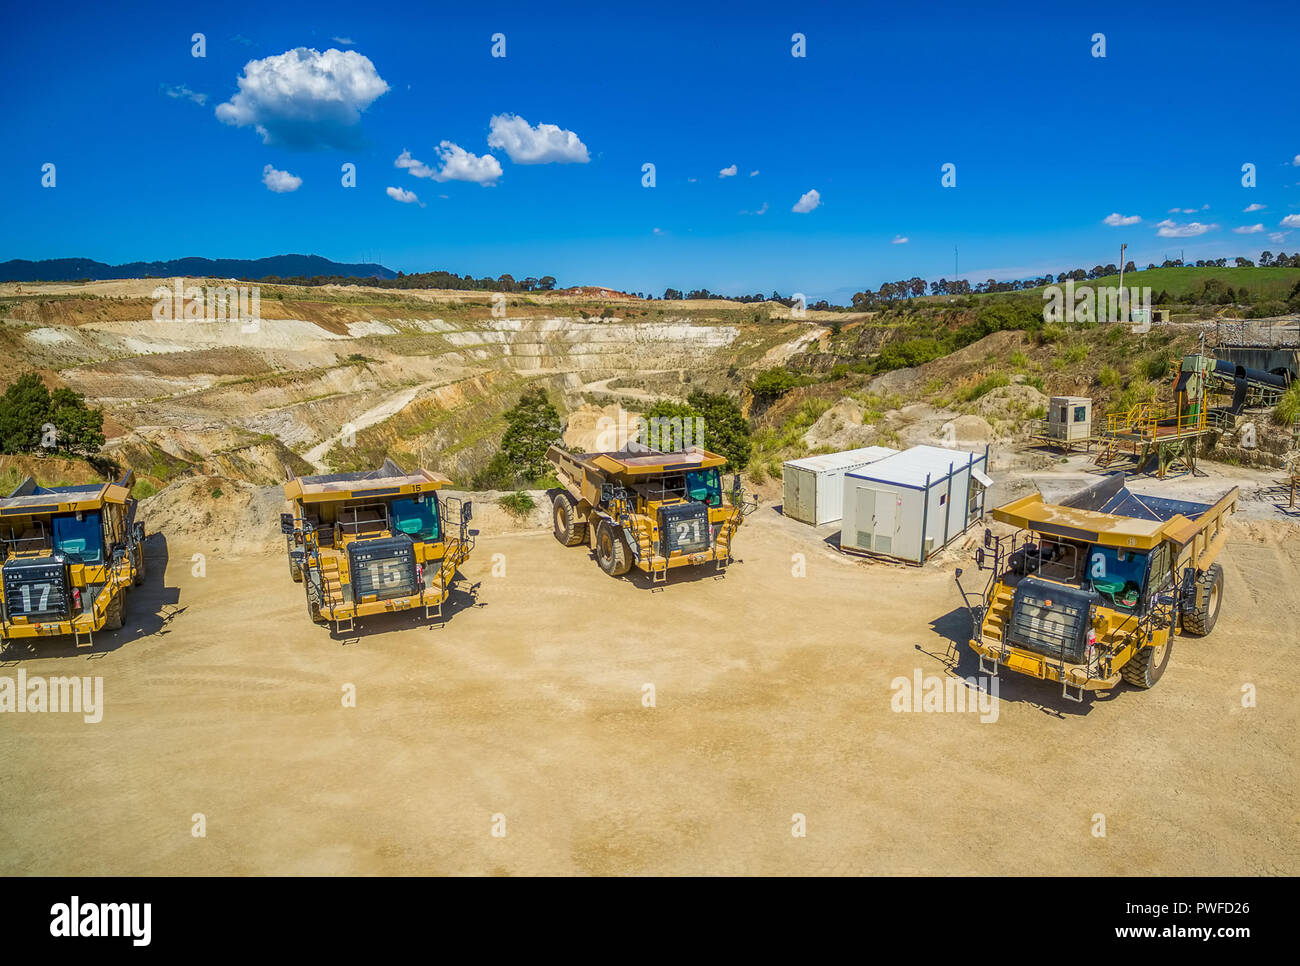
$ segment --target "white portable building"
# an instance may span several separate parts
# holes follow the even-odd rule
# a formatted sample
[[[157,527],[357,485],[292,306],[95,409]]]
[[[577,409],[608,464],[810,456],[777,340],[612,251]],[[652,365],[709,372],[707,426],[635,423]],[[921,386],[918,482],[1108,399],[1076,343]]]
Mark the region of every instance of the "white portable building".
[[[870,554],[920,564],[983,517],[986,491],[993,481],[987,476],[988,448],[982,453],[920,445],[845,474],[840,545],[843,550]]]
[[[813,456],[785,462],[783,466],[783,515],[816,526],[840,519],[842,515],[843,481],[846,472],[859,469],[898,452],[890,447],[873,446],[835,453]]]

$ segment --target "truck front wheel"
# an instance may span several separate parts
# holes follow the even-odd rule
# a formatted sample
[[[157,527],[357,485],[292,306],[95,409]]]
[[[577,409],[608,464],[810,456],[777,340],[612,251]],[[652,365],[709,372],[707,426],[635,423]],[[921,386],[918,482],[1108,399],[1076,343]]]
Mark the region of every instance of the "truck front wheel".
[[[631,559],[621,533],[615,531],[614,527],[606,522],[601,522],[596,534],[596,552],[599,565],[604,572],[611,576],[620,576],[628,572],[631,566]]]
[[[121,629],[125,622],[125,610],[126,588],[124,587],[119,589],[106,609],[103,629],[107,631],[116,631]]]
[[[557,539],[565,546],[572,547],[585,542],[587,525],[579,521],[576,503],[566,491],[555,496],[553,507],[554,531]]]
[[[1217,622],[1223,594],[1223,571],[1221,565],[1216,563],[1198,576],[1194,586],[1192,602],[1181,618],[1184,631],[1197,636],[1204,636],[1209,634]]]
[[[1122,677],[1128,683],[1140,689],[1150,689],[1162,677],[1169,663],[1173,648],[1173,635],[1170,627],[1165,644],[1142,647],[1121,670]]]

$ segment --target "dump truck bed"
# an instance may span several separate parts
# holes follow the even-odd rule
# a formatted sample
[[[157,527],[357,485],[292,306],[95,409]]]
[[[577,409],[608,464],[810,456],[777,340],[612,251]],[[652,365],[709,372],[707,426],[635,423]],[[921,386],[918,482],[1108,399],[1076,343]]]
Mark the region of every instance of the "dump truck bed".
[[[1234,487],[1213,505],[1138,494],[1128,489],[1124,472],[1114,472],[1056,504],[1047,503],[1038,492],[992,510],[993,519],[1027,530],[1104,545],[1150,549],[1167,539],[1182,546],[1237,505],[1238,489]]]
[[[592,470],[611,475],[618,474],[634,477],[725,466],[726,458],[697,447],[683,452],[661,452],[630,443],[628,448],[617,451],[598,452],[575,455],[555,446],[548,448],[547,458],[563,472],[574,479],[580,478],[584,470]]]

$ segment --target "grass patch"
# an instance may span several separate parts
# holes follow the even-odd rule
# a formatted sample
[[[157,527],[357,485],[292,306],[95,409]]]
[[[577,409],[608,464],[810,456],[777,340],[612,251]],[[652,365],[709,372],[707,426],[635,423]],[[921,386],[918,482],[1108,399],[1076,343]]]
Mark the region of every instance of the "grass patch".
[[[514,493],[505,495],[499,498],[497,502],[510,516],[517,520],[524,520],[536,507],[536,502],[530,494],[521,490]]]

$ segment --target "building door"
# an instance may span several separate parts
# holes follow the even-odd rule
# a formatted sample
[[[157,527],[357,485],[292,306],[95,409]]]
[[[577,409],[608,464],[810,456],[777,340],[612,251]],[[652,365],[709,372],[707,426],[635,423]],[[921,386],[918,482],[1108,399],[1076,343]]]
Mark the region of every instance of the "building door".
[[[874,497],[874,511],[875,551],[884,554],[894,554],[893,541],[897,531],[897,500],[895,494],[889,491],[877,490]]]
[[[856,545],[861,549],[886,554],[893,554],[893,542],[897,527],[895,495],[891,492],[859,485],[856,490],[858,532]]]

